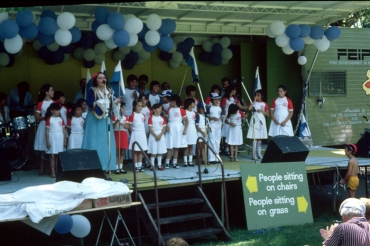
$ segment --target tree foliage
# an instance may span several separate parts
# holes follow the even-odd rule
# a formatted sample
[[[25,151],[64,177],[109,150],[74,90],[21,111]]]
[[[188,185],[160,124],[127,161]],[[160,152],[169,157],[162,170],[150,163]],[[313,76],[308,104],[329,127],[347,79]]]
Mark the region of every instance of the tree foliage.
[[[352,27],[355,23],[359,21],[362,27],[365,28],[370,28],[370,8],[368,8],[366,9],[351,13],[345,18],[341,20],[339,20],[330,24],[332,26]]]

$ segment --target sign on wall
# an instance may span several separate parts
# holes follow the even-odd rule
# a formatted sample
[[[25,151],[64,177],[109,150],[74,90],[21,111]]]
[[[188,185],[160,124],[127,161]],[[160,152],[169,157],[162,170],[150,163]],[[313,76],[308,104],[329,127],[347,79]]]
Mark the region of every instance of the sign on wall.
[[[308,187],[306,170],[304,162],[294,162],[284,163],[280,163],[253,165],[241,165],[242,182],[247,225],[248,230],[262,229],[290,225],[295,225],[309,223],[313,222],[311,205]]]

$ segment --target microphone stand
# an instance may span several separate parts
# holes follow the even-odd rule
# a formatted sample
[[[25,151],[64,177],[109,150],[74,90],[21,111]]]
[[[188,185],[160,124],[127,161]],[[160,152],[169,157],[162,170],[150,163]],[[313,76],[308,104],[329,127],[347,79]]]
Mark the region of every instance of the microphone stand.
[[[108,180],[112,181],[111,174],[111,166],[110,168],[111,160],[111,143],[110,139],[111,125],[111,119],[113,107],[113,102],[112,104],[113,99],[113,95],[112,95],[110,90],[108,90],[108,94],[107,96],[109,100],[109,106],[107,123],[107,127],[108,131],[107,130],[108,136],[107,135],[108,143],[108,176],[107,180]],[[105,90],[106,88],[106,82],[104,82],[105,86]]]

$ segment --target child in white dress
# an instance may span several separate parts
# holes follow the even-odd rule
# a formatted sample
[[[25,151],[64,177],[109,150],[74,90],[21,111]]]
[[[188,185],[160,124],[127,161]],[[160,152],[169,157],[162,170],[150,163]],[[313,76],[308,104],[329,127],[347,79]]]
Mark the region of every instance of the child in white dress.
[[[82,148],[82,145],[84,133],[84,126],[85,120],[82,116],[82,106],[79,104],[73,104],[72,109],[67,121],[67,131],[69,136],[68,139],[68,144],[67,149],[78,149]]]
[[[172,148],[173,150],[173,160],[172,162],[173,168],[179,168],[177,161],[179,148],[187,148],[186,134],[188,126],[188,121],[187,117],[186,112],[183,108],[180,108],[181,104],[181,98],[177,95],[173,95],[170,100],[171,106],[167,112],[168,118],[167,130],[167,134],[168,138],[166,139],[167,153],[165,165],[165,168],[169,168],[169,163],[171,156]]]
[[[186,113],[188,121],[188,127],[186,133],[187,148],[184,149],[184,157],[183,155],[184,161],[183,166],[185,167],[189,165],[190,166],[195,166],[192,162],[193,156],[193,147],[196,143],[197,137],[197,132],[195,124],[197,113],[193,110],[194,106],[195,108],[196,102],[194,98],[186,98],[184,102],[184,108],[186,109]]]
[[[221,135],[222,121],[223,123],[222,110],[220,106],[219,107],[221,97],[216,93],[212,93],[210,94],[211,102],[211,106],[207,109],[208,111],[208,115],[210,123],[210,130],[208,134],[208,142],[211,147],[215,150],[216,154],[218,154],[220,149]],[[210,164],[214,164],[218,163],[218,159],[217,159],[215,154],[211,151],[208,151],[208,163]]]
[[[156,156],[157,158],[158,170],[164,170],[161,164],[162,162],[162,155],[167,152],[166,146],[166,142],[164,136],[166,129],[166,122],[165,118],[161,116],[162,110],[162,105],[158,103],[153,105],[153,115],[149,119],[148,124],[149,122],[149,133],[150,131],[148,142],[148,152],[150,155],[151,164],[154,165]],[[151,165],[151,170],[153,167]]]
[[[134,100],[133,104],[133,108],[134,112],[129,117],[128,121],[131,126],[131,135],[130,139],[129,148],[130,150],[134,150],[134,154],[133,158],[134,164],[135,162],[136,171],[139,171],[144,172],[144,168],[142,166],[142,153],[139,147],[136,144],[133,148],[133,143],[136,142],[141,146],[142,150],[146,151],[148,148],[147,144],[147,140],[145,132],[145,115],[141,113],[142,107],[142,102],[137,100]]]
[[[228,114],[225,120],[225,124],[229,124],[229,129],[228,134],[226,137],[226,141],[229,146],[230,151],[230,155],[229,157],[232,162],[233,159],[236,163],[237,162],[239,161],[237,157],[238,153],[238,146],[242,144],[243,144],[242,129],[242,122],[245,117],[245,114],[241,111],[239,109],[237,105],[235,104],[230,104],[229,108],[228,109]]]
[[[52,103],[49,107],[45,116],[46,120],[46,129],[45,133],[47,150],[46,153],[50,155],[50,177],[55,178],[57,172],[58,160],[58,153],[63,151],[67,144],[66,134],[65,130],[65,126],[63,120],[60,116],[60,105],[56,103]]]
[[[252,148],[252,152],[253,160],[262,159],[261,148],[262,143],[262,139],[267,139],[266,116],[269,116],[268,105],[266,102],[262,101],[263,97],[263,90],[257,90],[254,94],[254,101],[248,108],[252,113],[251,117],[248,131],[247,136],[248,139],[253,139]]]

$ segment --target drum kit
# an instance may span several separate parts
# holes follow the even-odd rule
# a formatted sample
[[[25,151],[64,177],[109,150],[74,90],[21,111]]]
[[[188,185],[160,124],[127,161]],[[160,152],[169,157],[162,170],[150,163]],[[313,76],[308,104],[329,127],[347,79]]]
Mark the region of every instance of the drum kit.
[[[21,116],[14,118],[9,122],[7,123],[0,121],[0,147],[1,159],[3,159],[2,163],[7,163],[14,170],[20,169],[28,160],[28,155],[30,150],[30,146],[34,145],[28,142],[31,142],[31,126],[36,124],[35,117],[32,115],[28,115],[27,117]]]

